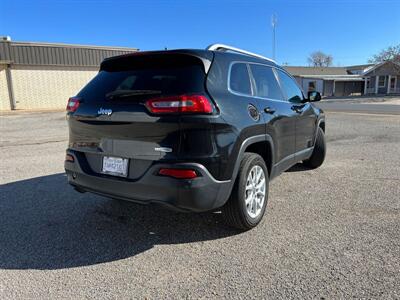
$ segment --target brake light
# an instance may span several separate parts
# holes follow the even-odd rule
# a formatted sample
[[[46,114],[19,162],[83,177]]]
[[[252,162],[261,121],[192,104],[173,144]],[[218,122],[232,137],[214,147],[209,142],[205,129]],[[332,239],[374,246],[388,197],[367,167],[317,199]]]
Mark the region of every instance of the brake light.
[[[202,113],[207,114],[212,113],[213,109],[210,100],[206,96],[202,95],[182,95],[178,96],[174,96],[158,98],[154,98],[147,101],[145,105],[151,113],[157,114],[180,113]]]
[[[70,154],[66,154],[65,161],[72,162],[74,162],[74,157]]]
[[[69,112],[75,112],[79,106],[80,102],[80,98],[74,97],[70,97],[72,98],[69,98],[66,109],[68,113]]]
[[[167,176],[179,179],[192,179],[197,177],[197,174],[195,170],[187,169],[177,169],[164,168],[160,169],[158,174],[160,175]]]

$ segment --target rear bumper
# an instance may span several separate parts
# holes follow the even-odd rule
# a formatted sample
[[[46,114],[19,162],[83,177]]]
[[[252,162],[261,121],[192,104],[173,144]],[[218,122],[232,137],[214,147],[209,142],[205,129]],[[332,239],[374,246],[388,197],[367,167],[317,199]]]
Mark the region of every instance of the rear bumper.
[[[67,153],[74,156],[75,162],[65,162],[65,170],[68,178],[68,182],[79,190],[91,192],[105,196],[136,202],[144,204],[156,203],[180,210],[185,211],[201,212],[215,209],[222,206],[226,202],[229,197],[232,186],[232,181],[216,181],[203,165],[192,163],[166,164],[155,164],[149,167],[145,174],[136,180],[132,180],[90,172],[84,166],[83,169],[75,152],[68,150]],[[194,179],[178,179],[157,175],[159,168],[176,168],[183,167],[196,170],[200,176]]]

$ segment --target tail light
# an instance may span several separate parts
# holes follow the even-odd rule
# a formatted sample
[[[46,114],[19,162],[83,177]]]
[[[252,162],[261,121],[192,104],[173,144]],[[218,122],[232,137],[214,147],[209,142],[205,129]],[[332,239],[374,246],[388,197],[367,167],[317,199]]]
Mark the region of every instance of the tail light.
[[[65,161],[72,162],[74,162],[74,156],[73,156],[70,154],[66,154]]]
[[[167,176],[179,179],[192,179],[197,177],[197,174],[195,170],[187,169],[179,169],[167,168],[163,168],[161,169],[160,169],[158,174],[160,175]]]
[[[69,112],[75,112],[79,106],[80,102],[80,98],[74,97],[70,97],[72,98],[69,98],[66,109],[68,113]]]
[[[188,113],[209,114],[213,112],[213,107],[210,101],[206,96],[202,95],[182,95],[178,96],[174,96],[158,98],[151,99],[147,101],[145,105],[151,113],[157,114],[180,113]]]

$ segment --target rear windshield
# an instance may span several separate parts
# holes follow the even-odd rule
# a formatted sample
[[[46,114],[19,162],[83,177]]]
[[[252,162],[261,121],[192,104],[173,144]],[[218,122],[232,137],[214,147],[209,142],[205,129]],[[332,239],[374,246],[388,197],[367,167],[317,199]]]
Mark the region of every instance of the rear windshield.
[[[125,101],[130,102],[144,98],[204,92],[204,80],[205,76],[203,66],[192,58],[170,57],[160,57],[124,58],[113,63],[109,63],[98,73],[96,77],[85,86],[78,95],[87,103],[92,103],[108,101]]]

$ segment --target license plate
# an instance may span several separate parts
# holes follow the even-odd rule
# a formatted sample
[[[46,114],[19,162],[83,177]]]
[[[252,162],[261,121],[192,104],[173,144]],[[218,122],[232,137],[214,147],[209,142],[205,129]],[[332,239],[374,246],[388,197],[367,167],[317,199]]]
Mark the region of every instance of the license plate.
[[[128,159],[124,158],[113,157],[109,157],[105,156],[103,159],[102,173],[113,175],[117,176],[126,177],[128,172]]]

